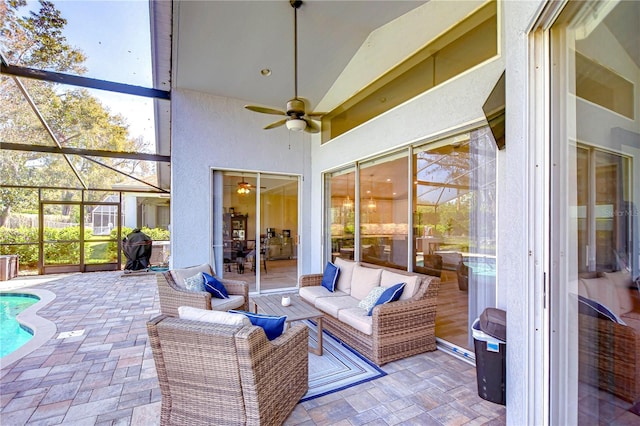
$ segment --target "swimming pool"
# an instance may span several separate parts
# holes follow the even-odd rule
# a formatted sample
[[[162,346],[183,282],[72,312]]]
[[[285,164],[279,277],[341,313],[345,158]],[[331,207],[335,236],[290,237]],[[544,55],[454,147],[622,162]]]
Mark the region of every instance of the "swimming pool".
[[[29,341],[33,336],[33,331],[29,328],[19,323],[16,318],[18,314],[36,303],[41,299],[37,296],[32,294],[12,293],[0,293],[0,358],[13,352]]]

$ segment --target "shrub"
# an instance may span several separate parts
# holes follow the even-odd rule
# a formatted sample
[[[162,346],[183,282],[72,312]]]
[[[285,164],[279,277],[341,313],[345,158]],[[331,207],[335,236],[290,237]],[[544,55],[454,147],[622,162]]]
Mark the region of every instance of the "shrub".
[[[0,227],[0,255],[13,254],[19,255],[21,267],[36,267],[38,263],[39,246],[38,241],[38,229],[31,227],[10,228]],[[67,228],[44,228],[44,243],[45,256],[49,264],[78,264],[80,257],[79,228],[75,227]],[[117,245],[115,241],[110,241],[107,245],[106,253],[100,255],[100,259],[91,260],[95,246],[101,252],[104,248],[94,244],[85,244],[85,261],[89,263],[102,262],[115,262],[117,258]],[[155,241],[169,241],[169,231],[158,228],[153,229],[141,228],[143,232]],[[90,240],[93,236],[91,228],[85,228],[84,240]],[[132,228],[122,227],[122,234],[123,238],[131,232]],[[113,229],[110,235],[110,239],[117,240],[117,230]],[[62,241],[57,243],[46,243],[46,241]]]

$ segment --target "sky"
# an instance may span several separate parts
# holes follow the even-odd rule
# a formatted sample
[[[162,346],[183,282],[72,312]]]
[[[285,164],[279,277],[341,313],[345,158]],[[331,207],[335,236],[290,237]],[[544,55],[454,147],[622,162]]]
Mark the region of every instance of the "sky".
[[[67,22],[63,33],[70,45],[83,51],[87,59],[84,65],[89,70],[83,76],[152,88],[151,56],[148,0],[54,0],[53,2]],[[91,94],[97,97],[114,112],[121,113],[129,123],[130,136],[134,137],[143,136],[146,141],[154,142],[153,99],[91,89]],[[21,15],[27,15],[29,10],[38,10],[40,4],[36,1],[30,0]]]

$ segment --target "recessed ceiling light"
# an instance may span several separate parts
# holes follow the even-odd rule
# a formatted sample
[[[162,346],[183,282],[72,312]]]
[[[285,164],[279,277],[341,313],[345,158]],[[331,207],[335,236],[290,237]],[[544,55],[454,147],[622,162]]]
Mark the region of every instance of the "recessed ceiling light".
[[[271,70],[267,68],[265,68],[260,71],[261,75],[266,77],[271,75]]]

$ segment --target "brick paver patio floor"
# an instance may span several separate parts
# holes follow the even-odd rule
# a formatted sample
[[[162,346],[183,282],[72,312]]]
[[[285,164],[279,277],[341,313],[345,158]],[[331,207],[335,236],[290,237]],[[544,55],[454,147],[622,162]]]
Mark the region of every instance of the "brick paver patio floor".
[[[56,294],[56,299],[38,311],[38,315],[55,323],[58,331],[39,348],[10,365],[3,365],[0,374],[0,421],[1,425],[151,425],[158,424],[161,398],[151,351],[147,341],[146,321],[160,312],[154,274],[125,275],[121,272],[99,272],[60,276],[48,282],[40,282],[36,279],[20,278],[0,283],[0,291],[18,288],[46,289]],[[384,365],[387,376],[332,394],[299,404],[285,423],[289,425],[396,425],[456,425],[505,424],[505,407],[483,400],[477,396],[474,367],[440,351],[436,351]],[[60,338],[60,333],[84,330],[80,336]]]

